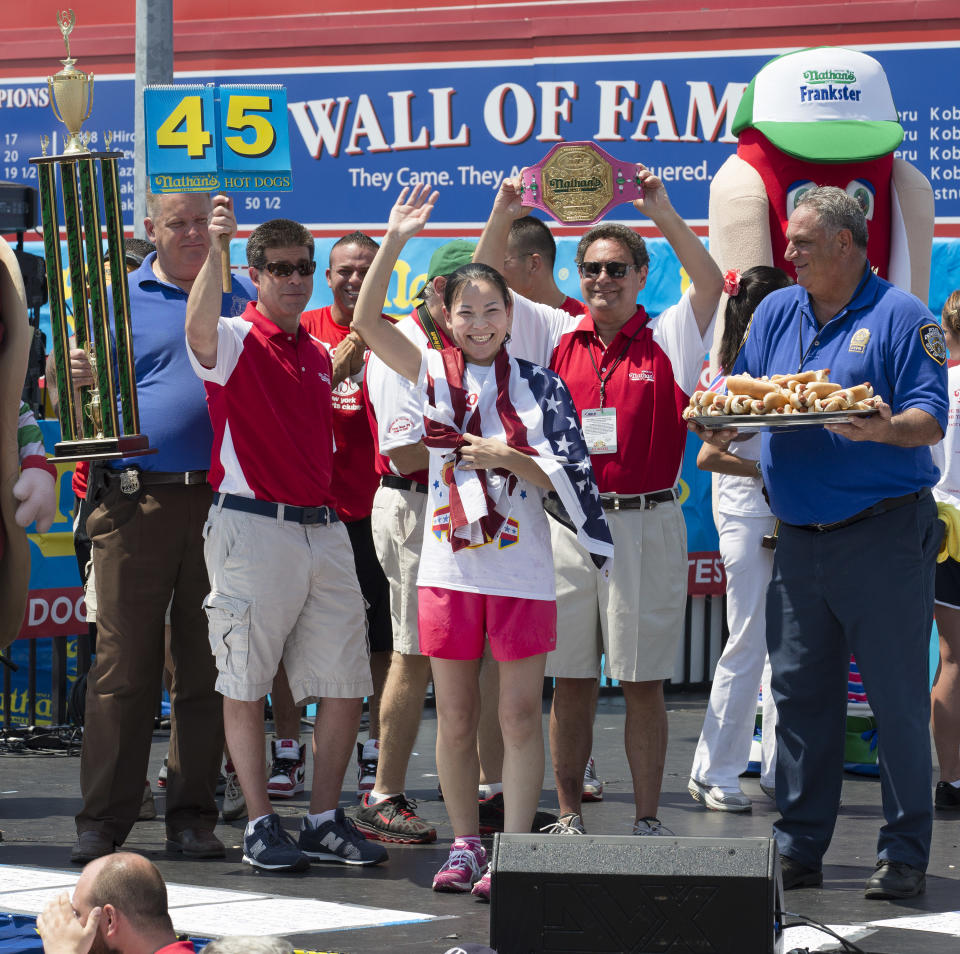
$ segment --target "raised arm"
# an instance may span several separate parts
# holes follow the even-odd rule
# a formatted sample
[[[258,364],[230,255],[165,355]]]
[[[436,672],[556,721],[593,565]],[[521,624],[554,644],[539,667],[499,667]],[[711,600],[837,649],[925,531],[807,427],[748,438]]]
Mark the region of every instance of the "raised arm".
[[[218,195],[213,198],[211,216],[208,227],[211,240],[209,253],[190,291],[186,313],[186,334],[187,342],[200,364],[207,368],[215,368],[217,361],[218,339],[218,324],[222,305],[221,244],[219,236],[226,235],[231,239],[236,233],[237,229],[232,200],[224,195]]]
[[[403,189],[390,213],[387,230],[379,249],[363,281],[354,312],[351,327],[383,362],[393,370],[414,383],[419,380],[421,357],[419,349],[390,323],[381,319],[383,303],[387,295],[394,267],[406,242],[424,227],[438,197],[438,192],[430,193],[429,188],[422,183],[414,187],[411,193],[408,187]]]
[[[662,183],[651,171],[638,164],[640,181],[644,191],[644,197],[633,202],[634,206],[653,221],[670,244],[691,281],[690,300],[701,335],[708,329],[717,308],[723,288],[723,276],[705,246],[673,208]]]
[[[502,271],[511,226],[515,220],[527,214],[531,207],[523,207],[520,195],[521,176],[503,180],[496,196],[492,209],[473,256],[473,261],[488,265],[498,271]]]

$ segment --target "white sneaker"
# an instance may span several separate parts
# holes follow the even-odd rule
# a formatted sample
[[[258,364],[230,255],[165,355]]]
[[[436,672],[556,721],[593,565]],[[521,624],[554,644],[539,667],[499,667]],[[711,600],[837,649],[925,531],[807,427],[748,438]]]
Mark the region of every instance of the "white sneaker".
[[[582,794],[582,801],[589,802],[598,802],[603,800],[603,790],[604,784],[599,778],[596,771],[595,759],[591,756],[587,764],[584,775]]]
[[[694,800],[702,804],[710,810],[729,812],[746,813],[752,810],[752,800],[740,790],[723,789],[718,786],[708,786],[691,777],[688,783],[688,791]]]
[[[293,739],[276,739],[271,742],[272,761],[267,784],[267,793],[270,798],[292,798],[304,791],[306,747]]]
[[[247,808],[242,790],[236,773],[229,764],[224,770],[225,784],[222,806],[222,814],[224,822],[230,822],[247,816]]]
[[[547,834],[566,835],[579,835],[586,834],[585,828],[582,822],[581,816],[575,813],[562,814],[553,824],[541,828],[540,831]]]
[[[633,827],[632,834],[638,836],[673,836],[675,833],[668,829],[655,817],[645,817],[635,822]]]

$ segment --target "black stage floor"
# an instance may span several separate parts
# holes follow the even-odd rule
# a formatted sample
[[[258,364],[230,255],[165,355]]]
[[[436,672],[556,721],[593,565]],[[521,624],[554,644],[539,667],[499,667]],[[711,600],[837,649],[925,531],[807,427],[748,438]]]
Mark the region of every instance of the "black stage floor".
[[[432,876],[446,856],[451,835],[442,802],[438,800],[434,761],[435,713],[427,709],[408,777],[408,793],[419,801],[419,813],[438,826],[439,842],[430,846],[390,846],[390,862],[370,870],[319,864],[303,875],[263,875],[240,863],[242,822],[218,826],[217,833],[229,848],[226,861],[190,862],[163,853],[163,820],[137,823],[125,848],[143,853],[156,863],[168,882],[297,899],[292,907],[305,911],[301,898],[432,915],[436,919],[402,924],[388,922],[405,919],[386,914],[376,919],[382,925],[348,930],[309,930],[289,935],[296,948],[328,952],[443,952],[461,941],[487,942],[490,908],[468,896],[436,894],[430,890]],[[865,901],[861,888],[874,867],[876,833],[882,821],[878,780],[845,776],[843,805],[833,844],[826,858],[824,888],[789,892],[786,909],[836,926],[888,919],[904,919],[960,911],[960,813],[937,813],[926,895],[904,902]],[[79,806],[77,757],[31,754],[0,755],[0,865],[69,870],[69,851],[75,837],[73,815]],[[692,801],[685,788],[705,705],[704,697],[683,695],[668,698],[670,739],[660,817],[678,836],[768,836],[777,813],[756,780],[744,779],[744,790],[755,800],[752,815],[734,815],[706,811]],[[622,698],[603,696],[600,703],[593,741],[599,773],[606,783],[604,802],[584,807],[585,823],[591,834],[628,835],[632,822],[632,799],[622,746]],[[880,954],[942,954],[957,952],[960,915],[940,919],[946,933],[884,926],[858,941],[863,950]],[[160,732],[154,738],[150,776],[153,781],[166,750],[166,736]],[[4,891],[11,887],[11,867],[0,867],[0,910],[13,910]],[[306,799],[299,798],[278,807],[295,829],[295,816],[305,811]],[[549,764],[541,806],[548,810],[556,807]],[[355,806],[353,767],[346,778],[342,806]],[[197,891],[196,901],[217,907],[217,895]],[[261,900],[261,911],[281,903]]]

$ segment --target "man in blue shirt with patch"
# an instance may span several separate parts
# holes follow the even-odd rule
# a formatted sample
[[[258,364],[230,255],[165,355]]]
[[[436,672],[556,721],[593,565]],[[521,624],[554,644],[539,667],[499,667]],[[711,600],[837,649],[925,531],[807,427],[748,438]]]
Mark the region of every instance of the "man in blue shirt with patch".
[[[822,186],[805,194],[788,220],[786,258],[796,269],[798,285],[772,293],[758,307],[733,371],[758,376],[829,368],[831,380],[849,388],[869,381],[878,397],[876,414],[821,428],[765,433],[760,466],[773,513],[782,520],[767,603],[767,640],[773,674],[772,687],[778,710],[776,796],[781,818],[774,826],[786,889],[822,885],[822,860],[833,834],[841,793],[849,653],[855,654],[878,726],[884,825],[879,833],[877,869],[866,884],[866,898],[906,898],[924,891],[932,823],[928,648],[932,623],[934,568],[942,531],[930,489],[939,477],[928,447],[941,439],[947,416],[946,350],[940,326],[919,300],[874,275],[866,256],[867,223],[859,204],[839,188]],[[710,433],[692,424],[692,429],[710,443],[726,446],[736,433],[732,428]]]
[[[209,589],[204,559],[202,532],[213,495],[207,479],[213,437],[203,388],[190,367],[185,341],[186,303],[190,289],[208,255],[210,196],[199,194],[148,195],[146,230],[157,249],[128,278],[136,385],[142,429],[158,453],[109,463],[90,481],[91,509],[86,528],[92,543],[98,626],[96,660],[88,676],[81,767],[83,806],[76,817],[78,840],[70,859],[80,864],[113,852],[126,838],[140,811],[163,667],[165,612],[170,605],[170,651],[173,664],[172,719],[165,819],[168,849],[196,858],[223,857],[224,847],[213,833],[218,815],[214,792],[223,749],[222,702],[215,690],[216,669],[207,634],[207,619],[202,604]],[[223,314],[239,314],[256,295],[249,281],[234,276],[232,292],[222,296]],[[83,369],[85,355],[74,349],[70,361]]]

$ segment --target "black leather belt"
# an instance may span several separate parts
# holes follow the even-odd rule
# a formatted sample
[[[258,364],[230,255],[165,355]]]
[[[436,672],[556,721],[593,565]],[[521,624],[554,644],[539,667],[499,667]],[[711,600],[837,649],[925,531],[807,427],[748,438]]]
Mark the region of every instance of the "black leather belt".
[[[843,520],[826,524],[788,525],[797,529],[818,533],[829,532],[849,526],[874,516],[889,512],[924,498],[930,494],[930,490],[926,488],[920,491],[897,497],[884,499],[870,507]]]
[[[115,480],[121,479],[121,475],[130,471],[134,471],[141,486],[168,484],[193,485],[207,483],[208,471],[204,470],[181,472],[162,472],[144,471],[137,468],[128,468],[124,471],[104,470],[105,480],[108,484]]]
[[[217,507],[258,515],[275,518],[281,510],[284,522],[293,522],[305,525],[324,525],[336,523],[340,519],[331,507],[300,507],[281,504],[229,494],[218,493],[214,496]]]
[[[601,495],[600,501],[604,511],[612,511],[636,509],[643,510],[654,509],[658,504],[676,500],[678,496],[676,487],[651,493],[627,496],[609,495]]]
[[[426,494],[428,489],[425,484],[416,482],[410,479],[397,477],[392,475],[385,475],[381,477],[381,485],[388,488],[406,491],[414,491],[418,493]]]

